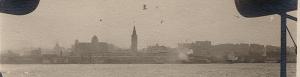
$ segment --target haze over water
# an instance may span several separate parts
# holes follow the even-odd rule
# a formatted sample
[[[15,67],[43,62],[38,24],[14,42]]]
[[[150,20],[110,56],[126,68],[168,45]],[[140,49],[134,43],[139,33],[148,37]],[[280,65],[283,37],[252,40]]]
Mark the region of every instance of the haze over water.
[[[123,48],[128,48],[130,45],[130,39],[132,28],[135,24],[139,40],[139,49],[150,45],[154,45],[157,43],[168,46],[175,47],[177,43],[207,40],[211,41],[216,44],[225,43],[254,43],[266,45],[272,45],[279,46],[280,35],[279,16],[275,15],[255,18],[245,18],[239,15],[235,8],[233,0],[219,1],[221,0],[191,0],[187,1],[181,0],[128,0],[121,1],[117,0],[91,0],[87,1],[77,0],[65,0],[61,1],[51,0],[42,0],[39,6],[33,13],[23,16],[16,16],[4,14],[0,14],[1,18],[1,50],[27,48],[33,47],[52,48],[57,43],[65,47],[69,48],[74,42],[77,39],[81,41],[89,41],[93,35],[98,35],[100,41],[111,43]],[[295,38],[296,22],[288,20],[288,26]],[[146,5],[147,9],[143,11],[143,5]],[[292,46],[291,40],[288,40],[288,44]],[[292,15],[295,15],[295,12],[291,12]]]
[[[235,7],[233,0],[191,0],[187,1],[181,0],[91,0],[87,1],[79,0],[41,0],[40,4],[36,10],[30,14],[22,16],[17,16],[0,13],[1,50],[16,50],[24,48],[52,48],[57,43],[66,48],[71,48],[76,39],[82,42],[89,42],[94,35],[98,36],[100,42],[105,42],[110,43],[122,48],[129,48],[131,39],[132,29],[134,25],[137,29],[138,41],[139,50],[148,46],[157,44],[169,47],[176,47],[178,43],[201,41],[210,41],[214,44],[235,43],[253,43],[257,44],[279,46],[280,42],[280,24],[278,15],[274,15],[255,18],[247,18],[240,16]],[[241,63],[227,64],[223,64],[0,64],[0,71],[6,77],[279,77],[279,63]],[[287,69],[288,77],[296,77],[296,63],[289,63]],[[294,38],[296,35],[296,22],[288,20],[288,26]],[[294,46],[288,36],[288,46]],[[291,15],[296,16],[295,12],[290,12]]]

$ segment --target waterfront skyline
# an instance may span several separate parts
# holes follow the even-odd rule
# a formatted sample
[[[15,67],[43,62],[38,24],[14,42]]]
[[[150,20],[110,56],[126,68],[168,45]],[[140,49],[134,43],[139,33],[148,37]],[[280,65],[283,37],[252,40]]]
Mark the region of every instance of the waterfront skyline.
[[[280,42],[280,35],[279,16],[275,15],[250,19],[240,16],[236,10],[233,1],[220,1],[216,0],[200,1],[195,0],[193,1],[168,0],[160,1],[156,0],[152,1],[140,0],[129,0],[125,1],[109,0],[111,1],[103,0],[88,1],[72,0],[60,1],[44,0],[40,2],[39,7],[32,13],[25,16],[15,16],[4,14],[0,14],[2,23],[1,21],[1,50],[24,48],[29,47],[51,48],[57,43],[69,49],[76,39],[84,41],[84,42],[89,41],[91,36],[95,35],[99,36],[99,41],[111,43],[122,48],[130,48],[130,40],[133,26],[136,26],[139,37],[138,47],[141,48],[158,43],[167,46],[176,47],[177,43],[198,41],[199,40],[208,40],[218,44],[223,43],[254,43],[266,45],[272,45],[279,46]],[[288,25],[294,37],[296,36],[296,22],[288,21]],[[288,45],[292,46],[292,42],[288,36]],[[147,9],[142,8],[145,4]],[[213,6],[215,5],[224,5],[222,6]]]

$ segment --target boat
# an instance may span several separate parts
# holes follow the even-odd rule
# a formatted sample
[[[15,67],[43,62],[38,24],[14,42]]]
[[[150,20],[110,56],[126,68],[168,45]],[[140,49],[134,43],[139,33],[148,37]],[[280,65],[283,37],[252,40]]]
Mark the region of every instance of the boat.
[[[230,53],[232,54],[228,54],[226,57],[226,62],[230,63],[231,64],[237,62],[238,58],[237,55],[236,57],[234,53]]]

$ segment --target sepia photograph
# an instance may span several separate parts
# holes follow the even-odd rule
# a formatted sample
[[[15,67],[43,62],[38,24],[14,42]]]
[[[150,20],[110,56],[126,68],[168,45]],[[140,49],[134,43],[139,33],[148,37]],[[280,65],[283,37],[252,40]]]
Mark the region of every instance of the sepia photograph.
[[[297,53],[297,12],[298,0],[0,0],[0,76],[3,77],[296,77]]]

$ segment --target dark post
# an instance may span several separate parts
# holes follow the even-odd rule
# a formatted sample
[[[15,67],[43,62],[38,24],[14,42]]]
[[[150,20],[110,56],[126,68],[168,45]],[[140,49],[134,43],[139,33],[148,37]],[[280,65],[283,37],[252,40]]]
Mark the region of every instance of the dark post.
[[[286,30],[287,26],[286,25],[287,21],[287,17],[286,19],[287,15],[285,11],[284,13],[282,13],[280,14],[281,18],[281,45],[280,60],[280,77],[287,77],[286,68]]]

